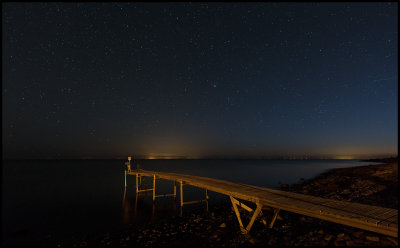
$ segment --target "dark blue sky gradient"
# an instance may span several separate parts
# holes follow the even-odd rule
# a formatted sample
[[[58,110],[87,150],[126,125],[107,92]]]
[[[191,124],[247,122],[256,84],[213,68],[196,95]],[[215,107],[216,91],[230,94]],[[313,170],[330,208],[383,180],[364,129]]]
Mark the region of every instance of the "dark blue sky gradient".
[[[2,125],[3,156],[28,158],[124,157],[130,154],[148,157],[286,157],[307,156],[341,158],[397,155],[398,117],[398,20],[397,3],[4,3],[2,17],[3,36]]]

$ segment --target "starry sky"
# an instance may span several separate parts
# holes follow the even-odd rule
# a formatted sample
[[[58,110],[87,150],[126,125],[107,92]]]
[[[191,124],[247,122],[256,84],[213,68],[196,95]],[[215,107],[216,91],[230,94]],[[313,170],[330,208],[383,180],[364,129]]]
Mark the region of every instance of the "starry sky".
[[[220,157],[297,157],[358,158],[385,155],[397,155],[398,117],[398,8],[397,3],[205,3],[53,3],[2,3],[2,128],[3,158],[108,158],[134,156],[150,158],[188,157],[193,158]]]

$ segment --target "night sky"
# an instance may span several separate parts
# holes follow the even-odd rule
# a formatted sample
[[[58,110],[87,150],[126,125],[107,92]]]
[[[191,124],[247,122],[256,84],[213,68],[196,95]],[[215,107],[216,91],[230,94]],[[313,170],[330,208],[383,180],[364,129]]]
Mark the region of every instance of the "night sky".
[[[131,155],[146,157],[188,157],[193,158],[216,157],[292,157],[301,156],[340,158],[369,157],[385,155],[397,155],[398,141],[398,10],[398,3],[126,3],[8,3],[2,4],[2,130],[3,158],[113,158]]]

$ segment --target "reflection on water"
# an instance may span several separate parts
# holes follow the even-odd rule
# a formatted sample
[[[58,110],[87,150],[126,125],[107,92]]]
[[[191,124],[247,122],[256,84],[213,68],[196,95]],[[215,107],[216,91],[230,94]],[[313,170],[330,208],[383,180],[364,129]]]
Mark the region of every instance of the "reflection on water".
[[[180,201],[180,196],[180,189],[176,190],[176,194],[167,194],[167,196],[163,196],[157,197],[160,193],[156,192],[156,200],[152,202],[152,191],[139,192],[139,193],[134,192],[132,188],[128,189],[124,187],[122,199],[122,226],[127,227],[134,222],[145,222],[149,221],[153,222],[160,218],[163,218],[172,215],[178,215],[183,216],[183,209],[192,209],[197,204],[195,207],[204,206],[204,211],[209,211],[209,191],[193,186],[185,185],[183,192],[190,197],[188,199],[193,199],[193,195],[199,196],[200,194],[196,188],[203,191],[202,199],[190,200],[191,203],[184,198],[184,206],[181,206]],[[168,189],[160,179],[156,179],[156,189],[161,188],[161,191]],[[131,191],[135,196],[127,197],[128,191]],[[143,181],[145,177],[138,177],[139,186],[142,179]],[[219,195],[216,199],[223,197],[224,196],[217,193],[214,195]],[[139,191],[145,189],[145,187],[139,187]],[[149,210],[151,207],[151,215],[149,215]],[[165,187],[161,187],[160,187],[159,183]],[[176,182],[168,181],[175,184]]]
[[[69,237],[75,233],[102,233],[123,229],[129,226],[138,226],[170,216],[188,213],[195,208],[203,208],[206,212],[208,205],[212,206],[230,200],[227,196],[208,191],[209,201],[200,204],[190,204],[180,208],[179,187],[177,187],[177,197],[157,197],[154,205],[151,191],[143,192],[137,195],[135,191],[136,184],[134,176],[127,176],[127,188],[124,187],[124,160],[12,160],[3,162],[2,171],[2,234],[5,244],[17,244],[22,237],[14,234],[21,234],[35,236],[45,236],[49,234],[59,237]],[[280,182],[290,184],[298,182],[300,178],[308,179],[329,169],[336,168],[357,166],[373,163],[363,163],[352,160],[306,160],[298,161],[276,160],[142,160],[138,161],[143,169],[178,173],[209,177],[235,182],[265,187],[278,188]],[[205,190],[185,184],[183,197],[185,202],[205,199]],[[156,195],[170,194],[173,192],[174,182],[157,178],[156,187]],[[142,188],[152,188],[153,178],[143,177],[141,183]]]

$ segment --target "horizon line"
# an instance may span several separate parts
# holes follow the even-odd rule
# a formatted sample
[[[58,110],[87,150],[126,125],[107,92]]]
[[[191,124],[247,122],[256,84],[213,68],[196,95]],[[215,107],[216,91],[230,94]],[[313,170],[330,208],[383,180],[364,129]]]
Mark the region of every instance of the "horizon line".
[[[387,155],[363,156],[362,155],[356,156],[347,155],[329,156],[319,156],[303,155],[281,156],[201,156],[154,156],[144,155],[132,156],[134,161],[138,159],[143,160],[186,160],[227,159],[260,159],[270,160],[274,159],[289,160],[303,160],[322,159],[320,160],[328,159],[349,160],[353,160],[374,159],[393,158],[397,158],[399,154],[385,154]],[[98,159],[122,160],[123,159],[127,160],[128,156],[113,156],[103,157],[99,156],[65,157],[60,156],[58,157],[8,157],[2,157],[2,160],[52,160],[63,159],[67,160],[69,159],[73,160]]]

